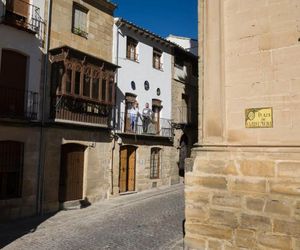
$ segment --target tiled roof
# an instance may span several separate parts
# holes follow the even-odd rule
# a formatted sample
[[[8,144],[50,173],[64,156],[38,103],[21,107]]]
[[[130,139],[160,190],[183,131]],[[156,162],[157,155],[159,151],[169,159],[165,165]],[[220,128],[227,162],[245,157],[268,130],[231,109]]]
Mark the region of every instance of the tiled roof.
[[[153,39],[155,39],[159,42],[167,46],[169,46],[173,48],[177,48],[189,54],[194,57],[196,56],[194,55],[177,44],[170,41],[150,31],[135,24],[123,18],[116,18],[116,24],[124,24],[130,27],[140,31],[145,35]]]

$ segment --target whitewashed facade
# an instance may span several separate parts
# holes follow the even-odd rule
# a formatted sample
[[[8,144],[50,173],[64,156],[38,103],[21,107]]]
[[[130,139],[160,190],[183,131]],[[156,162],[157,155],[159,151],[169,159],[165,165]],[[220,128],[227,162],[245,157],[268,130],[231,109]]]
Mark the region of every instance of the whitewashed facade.
[[[162,38],[152,39],[142,28],[139,32],[125,25],[118,27],[120,19],[115,18],[114,35],[113,58],[113,63],[117,64],[120,68],[118,71],[117,81],[118,89],[116,101],[118,112],[125,112],[125,101],[124,97],[126,93],[131,93],[136,95],[136,99],[139,104],[140,112],[144,107],[147,101],[151,107],[152,99],[159,99],[161,102],[162,108],[160,112],[160,118],[167,119],[171,119],[171,90],[172,68],[172,61],[171,48],[167,41],[160,42]],[[136,52],[137,50],[137,56],[136,60],[127,59],[127,41],[128,37],[137,41]],[[161,56],[162,68],[160,69],[155,69],[152,64],[153,62],[153,51],[154,47],[162,52]],[[145,90],[145,81],[148,81],[149,85],[149,90]],[[135,89],[131,87],[133,81],[135,84]],[[135,26],[137,30],[139,28]]]

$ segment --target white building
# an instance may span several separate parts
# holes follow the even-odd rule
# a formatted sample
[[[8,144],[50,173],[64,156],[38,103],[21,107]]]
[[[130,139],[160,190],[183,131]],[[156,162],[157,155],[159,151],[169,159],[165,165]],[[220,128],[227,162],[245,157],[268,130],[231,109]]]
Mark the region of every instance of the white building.
[[[1,0],[0,3],[0,212],[0,221],[3,220],[33,215],[36,213],[38,197],[37,195],[38,183],[40,137],[40,131],[39,122],[41,118],[41,110],[39,110],[41,99],[41,71],[43,62],[44,28],[44,1],[40,0]]]
[[[172,50],[171,43],[161,37],[156,35],[125,20],[116,18],[114,29],[114,44],[113,55],[114,63],[121,67],[118,71],[117,80],[118,89],[116,99],[118,112],[121,116],[130,110],[132,101],[137,100],[141,113],[147,102],[151,108],[156,113],[156,106],[159,106],[159,114],[155,114],[160,120],[160,129],[166,128],[170,128],[170,123],[168,123],[171,118],[171,90],[172,68]],[[138,122],[138,130],[142,126],[140,119]]]
[[[170,34],[166,39],[178,45],[187,51],[195,55],[196,56],[198,56],[198,40],[196,39],[189,38],[187,37],[177,36]]]

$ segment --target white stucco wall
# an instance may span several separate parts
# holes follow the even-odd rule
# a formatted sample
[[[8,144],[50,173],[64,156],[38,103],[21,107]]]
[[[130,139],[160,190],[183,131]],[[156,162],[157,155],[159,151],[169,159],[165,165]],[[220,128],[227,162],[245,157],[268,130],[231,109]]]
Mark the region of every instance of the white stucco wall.
[[[170,49],[152,40],[125,28],[123,26],[118,30],[115,24],[114,31],[114,38],[113,55],[114,63],[119,65],[121,67],[118,71],[117,84],[121,92],[117,96],[117,107],[120,102],[120,111],[124,113],[125,107],[124,95],[127,92],[137,95],[137,100],[139,103],[140,112],[144,107],[145,103],[148,102],[151,107],[152,99],[158,99],[162,101],[163,107],[160,114],[160,118],[171,119],[171,90],[172,68],[171,64],[172,60],[172,57]],[[139,56],[138,62],[136,62],[126,59],[126,53],[127,35],[139,41],[137,48],[137,52]],[[153,47],[154,47],[163,51],[162,56],[163,69],[161,70],[154,69],[152,65]],[[144,87],[144,83],[146,80],[150,83],[150,88],[147,92]],[[134,91],[131,87],[131,81],[134,81],[136,85],[136,89]],[[157,88],[160,88],[160,96],[157,95]]]
[[[180,46],[190,52],[197,56],[198,56],[198,42],[197,40],[186,37],[182,37],[171,35],[169,35],[166,39]]]
[[[41,47],[40,49],[41,41],[35,35],[19,29],[12,27],[8,25],[0,24],[0,69],[1,67],[1,61],[2,49],[10,49],[25,55],[27,56],[27,73],[26,88],[27,90],[39,93],[40,91],[41,72],[42,54]],[[36,6],[41,9],[40,14],[43,19],[44,12],[44,1],[38,0],[33,0],[36,2]],[[2,4],[4,1],[2,0]]]

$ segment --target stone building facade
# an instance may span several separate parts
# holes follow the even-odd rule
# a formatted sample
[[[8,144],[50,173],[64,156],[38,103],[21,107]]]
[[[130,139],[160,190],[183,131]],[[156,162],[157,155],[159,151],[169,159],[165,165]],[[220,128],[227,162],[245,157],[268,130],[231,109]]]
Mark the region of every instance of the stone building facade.
[[[180,176],[184,177],[185,159],[190,158],[191,156],[191,150],[193,146],[197,141],[198,137],[197,132],[198,122],[197,118],[198,110],[198,60],[197,47],[195,44],[196,40],[188,38],[171,35],[166,38],[179,46],[173,48],[172,73],[172,121],[174,129],[174,146],[177,150],[177,163],[179,168]]]
[[[299,86],[300,72],[299,55],[300,51],[299,34],[300,1],[296,0],[261,1],[215,0],[199,0],[199,54],[200,58],[199,69],[200,74],[199,89],[199,133],[198,146],[194,151],[195,160],[192,171],[186,174],[186,223],[185,248],[191,249],[300,249],[300,221],[299,212],[300,196],[299,115],[300,91]]]
[[[44,41],[44,5],[43,1],[15,1],[10,3],[2,0],[0,4],[0,114],[0,221],[33,215],[36,211],[37,197],[37,180],[39,156],[41,113],[39,108],[41,101],[40,83],[41,79],[42,57],[42,53]]]
[[[69,206],[83,206],[109,197],[111,192],[112,144],[111,130],[113,125],[113,119],[115,84],[115,74],[117,67],[112,62],[113,16],[115,5],[105,0],[97,1],[88,1],[52,0],[50,7],[49,52],[48,77],[45,121],[42,159],[43,165],[42,171],[40,210],[44,212],[57,211],[60,207]]]

